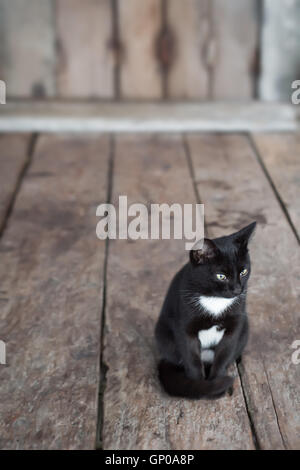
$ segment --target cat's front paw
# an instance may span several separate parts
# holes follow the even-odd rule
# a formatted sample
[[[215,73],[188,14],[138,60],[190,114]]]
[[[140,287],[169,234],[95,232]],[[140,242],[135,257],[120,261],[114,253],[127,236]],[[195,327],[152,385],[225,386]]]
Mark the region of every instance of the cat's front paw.
[[[225,376],[223,377],[224,381],[224,384],[228,393],[229,393],[229,390],[233,390],[232,391],[231,395],[233,392],[234,377],[230,376]]]
[[[233,377],[224,375],[225,376],[219,376],[213,380],[214,388],[213,392],[207,397],[210,399],[218,399],[225,396],[229,391],[229,390],[233,389],[233,385],[234,379]]]
[[[202,369],[200,368],[192,367],[188,367],[190,368],[186,368],[186,374],[188,378],[195,381],[200,381],[198,380],[204,379],[204,374]]]
[[[228,377],[227,375],[227,371],[224,369],[223,368],[219,370],[215,370],[215,371],[211,368],[208,376],[208,380],[214,380],[220,377]]]

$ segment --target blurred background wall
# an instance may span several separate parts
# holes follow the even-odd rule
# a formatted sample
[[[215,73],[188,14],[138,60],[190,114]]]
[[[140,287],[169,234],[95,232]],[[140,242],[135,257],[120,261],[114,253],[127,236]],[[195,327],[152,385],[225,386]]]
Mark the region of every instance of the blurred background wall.
[[[6,82],[7,98],[46,99],[172,100],[240,100],[257,98],[269,100],[290,100],[291,80],[300,79],[300,0],[0,0],[0,78]]]

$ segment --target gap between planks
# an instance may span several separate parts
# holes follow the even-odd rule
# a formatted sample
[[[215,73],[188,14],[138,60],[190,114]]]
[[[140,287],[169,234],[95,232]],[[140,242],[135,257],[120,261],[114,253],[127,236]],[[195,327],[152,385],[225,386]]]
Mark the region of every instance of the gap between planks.
[[[5,212],[3,216],[2,220],[0,220],[0,238],[2,237],[9,220],[12,214],[14,206],[16,200],[22,184],[24,178],[31,164],[32,159],[34,152],[35,146],[37,141],[38,135],[37,133],[33,133],[29,138],[25,151],[25,159],[23,165],[17,178],[15,186],[7,205]]]
[[[107,238],[105,242],[105,251],[103,269],[103,294],[101,314],[100,348],[100,359],[99,368],[100,376],[99,385],[98,402],[97,423],[96,442],[95,444],[96,450],[101,450],[103,445],[103,437],[102,433],[103,429],[104,409],[104,394],[106,382],[106,375],[108,367],[104,360],[104,339],[105,333],[106,311],[107,280],[107,269],[109,254],[109,238]],[[113,184],[114,157],[115,153],[115,137],[111,134],[109,144],[109,159],[107,181],[108,179],[107,196],[106,200],[107,204],[111,203]]]
[[[293,233],[299,245],[300,243],[300,237],[294,224],[291,218],[288,210],[279,192],[276,187],[276,185],[272,179],[271,175],[270,175],[264,162],[260,151],[258,147],[251,134],[247,134],[249,140],[250,146],[251,146],[259,164],[260,165],[265,176],[269,183],[278,202],[287,221],[290,226]]]

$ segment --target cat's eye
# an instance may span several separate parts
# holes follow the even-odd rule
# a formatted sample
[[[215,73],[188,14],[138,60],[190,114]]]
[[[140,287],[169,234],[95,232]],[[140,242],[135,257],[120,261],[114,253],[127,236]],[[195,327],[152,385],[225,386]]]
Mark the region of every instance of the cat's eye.
[[[240,276],[244,276],[248,273],[248,269],[246,268],[245,268],[240,272]]]
[[[226,275],[218,273],[219,274],[216,274],[217,279],[222,281],[226,280]]]

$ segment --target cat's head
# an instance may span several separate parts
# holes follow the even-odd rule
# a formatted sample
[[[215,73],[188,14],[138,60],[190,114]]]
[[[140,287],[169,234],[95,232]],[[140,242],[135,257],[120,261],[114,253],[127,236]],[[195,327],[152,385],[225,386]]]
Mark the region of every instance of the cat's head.
[[[190,252],[190,261],[193,267],[192,274],[192,282],[195,289],[201,285],[201,294],[209,296],[217,296],[231,298],[242,294],[245,290],[250,273],[250,259],[248,251],[248,243],[255,228],[257,222],[253,222],[239,231],[227,236],[222,237],[211,240],[206,238],[202,241],[204,245],[199,249],[192,249]]]

